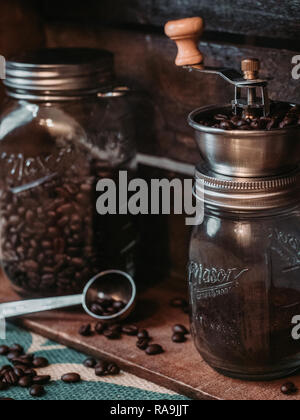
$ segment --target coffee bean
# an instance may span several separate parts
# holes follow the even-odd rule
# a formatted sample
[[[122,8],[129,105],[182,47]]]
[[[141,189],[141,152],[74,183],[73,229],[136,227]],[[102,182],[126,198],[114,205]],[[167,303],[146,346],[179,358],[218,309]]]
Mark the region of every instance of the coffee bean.
[[[188,306],[188,302],[186,300],[179,298],[175,298],[177,299],[173,299],[170,303],[171,306],[175,308],[182,308]]]
[[[25,388],[27,388],[31,387],[33,382],[31,377],[29,376],[25,376],[21,378],[20,377],[18,384],[18,386]]]
[[[6,357],[7,357],[8,360],[11,361],[14,359],[18,358],[20,354],[19,352],[9,352]]]
[[[12,364],[16,366],[18,365],[29,368],[32,366],[32,361],[25,358],[19,357],[17,357],[11,360]]]
[[[97,366],[97,362],[96,360],[92,358],[89,358],[85,360],[83,364],[85,367],[90,368],[95,368],[96,364]]]
[[[116,364],[112,363],[108,365],[106,371],[107,375],[118,375],[120,373],[120,369]]]
[[[42,241],[41,246],[43,247],[41,248],[47,249],[51,249],[52,247],[52,242],[48,241]]]
[[[84,263],[83,259],[79,258],[73,258],[72,261],[71,261],[74,266],[77,267],[81,268],[84,264]]]
[[[233,125],[237,127],[241,125],[242,125],[243,121],[239,116],[234,115],[231,119],[232,120],[230,120]]]
[[[3,345],[1,346],[0,347],[0,356],[6,356],[9,352],[10,350],[8,346]]]
[[[24,262],[24,266],[26,270],[34,272],[38,271],[39,267],[37,263],[35,261],[31,260]]]
[[[281,123],[280,122],[279,127],[283,129],[283,128],[294,125],[295,123],[296,125],[296,122],[294,118],[289,117],[285,117]]]
[[[151,339],[145,338],[143,339],[139,339],[136,345],[139,349],[144,351],[148,348],[150,340]]]
[[[181,325],[175,325],[173,328],[173,332],[176,333],[177,333],[185,335],[189,334],[189,332],[185,326]]]
[[[9,365],[5,365],[7,366],[2,366],[0,372],[0,376],[4,375],[6,372],[11,371],[14,369]]]
[[[100,377],[105,376],[107,371],[108,363],[104,361],[99,361],[95,367],[95,375]]]
[[[79,374],[75,373],[68,373],[64,375],[63,375],[61,379],[63,382],[68,383],[77,383],[81,381],[81,378]]]
[[[14,373],[15,373],[17,377],[21,378],[21,377],[25,376],[24,371],[23,369],[19,367],[15,367],[14,369]]]
[[[122,327],[122,333],[123,333],[129,336],[137,336],[137,335],[139,331],[138,332],[138,327],[134,325],[126,325]]]
[[[281,387],[281,392],[285,395],[290,395],[294,394],[298,392],[298,390],[294,383],[290,382],[286,383]]]
[[[44,368],[48,366],[49,364],[48,360],[47,359],[42,357],[37,357],[39,358],[34,358],[33,363],[32,361],[33,367],[38,368]]]
[[[117,312],[117,313],[122,311],[126,306],[126,304],[124,302],[120,301],[116,301],[113,303],[113,307]]]
[[[100,335],[103,334],[104,330],[105,332],[106,326],[104,323],[100,322],[98,322],[95,327],[95,329],[96,333]]]
[[[259,121],[253,121],[251,124],[251,128],[255,129],[253,130],[258,130],[260,129],[260,125]]]
[[[175,343],[184,343],[186,340],[186,338],[184,334],[179,333],[175,333],[172,338],[172,341]]]
[[[113,307],[108,307],[105,312],[107,314],[109,315],[107,316],[115,315],[118,311]]]
[[[98,303],[106,309],[112,306],[114,302],[115,301],[111,298],[107,298],[103,299],[98,299]]]
[[[14,216],[15,215],[11,216],[10,215],[9,222],[12,226],[18,225],[20,223],[20,219],[19,216],[16,215]]]
[[[104,335],[107,339],[112,340],[116,340],[121,338],[121,335],[119,331],[109,329],[104,331]]]
[[[220,121],[227,120],[228,118],[228,116],[223,114],[218,114],[214,116],[214,118],[216,121]]]
[[[28,376],[32,378],[36,376],[37,376],[37,374],[35,370],[33,369],[28,369],[24,370],[25,377],[26,376]]]
[[[25,354],[23,355],[22,355],[19,357],[23,360],[31,361],[32,362],[35,356],[34,354]]]
[[[30,395],[35,398],[38,398],[44,395],[45,394],[45,390],[43,386],[39,385],[33,385],[30,389]]]
[[[111,324],[107,326],[107,329],[111,331],[117,332],[117,333],[121,334],[122,330],[122,326],[120,324],[116,323],[117,324]]]
[[[34,221],[35,217],[35,215],[33,211],[29,210],[26,213],[25,218],[27,223],[28,222],[30,224]]]
[[[261,130],[265,130],[270,122],[271,122],[271,118],[267,117],[261,117],[259,120],[259,127]]]
[[[153,356],[158,355],[164,353],[164,352],[163,348],[160,345],[154,344],[151,345],[150,344],[146,350],[146,354],[150,356]]]
[[[91,305],[91,312],[96,315],[101,316],[103,316],[104,310],[104,308],[98,304],[96,303],[95,303]]]
[[[64,204],[64,205],[58,208],[57,211],[58,213],[67,214],[72,212],[73,208],[71,204]]]
[[[230,121],[221,121],[220,126],[220,128],[225,130],[229,130],[233,129],[233,126]]]
[[[144,330],[141,330],[139,331],[137,336],[139,340],[140,339],[149,339],[149,335],[148,331],[143,329]]]
[[[94,303],[101,305],[104,308],[108,308],[106,307],[110,306],[111,302],[104,298],[98,298]]]
[[[79,334],[84,337],[86,337],[91,336],[92,332],[91,330],[91,326],[92,325],[89,324],[81,326],[79,330]]]
[[[32,381],[33,381],[34,384],[41,385],[46,385],[50,382],[51,378],[49,375],[44,375],[42,376],[37,376],[33,377]]]
[[[19,380],[18,376],[17,376],[13,370],[9,371],[8,371],[2,375],[2,381],[8,384],[9,385],[13,385],[13,386],[17,384]]]

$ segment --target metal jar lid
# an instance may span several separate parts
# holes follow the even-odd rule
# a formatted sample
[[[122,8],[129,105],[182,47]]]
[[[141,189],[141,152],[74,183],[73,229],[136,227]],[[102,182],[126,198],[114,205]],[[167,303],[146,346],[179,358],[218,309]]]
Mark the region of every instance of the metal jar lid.
[[[98,92],[101,88],[106,87],[111,85],[114,79],[114,58],[112,53],[102,50],[82,48],[61,48],[57,49],[44,49],[29,53],[15,58],[7,62],[6,79],[4,82],[9,96],[20,99],[59,100],[64,100]]]
[[[300,170],[298,169],[284,176],[271,177],[265,178],[232,178],[216,174],[210,170],[206,164],[200,164],[196,170],[196,177],[195,194],[198,199],[203,201],[203,197],[206,206],[236,211],[261,211],[287,207],[299,203],[300,193]]]

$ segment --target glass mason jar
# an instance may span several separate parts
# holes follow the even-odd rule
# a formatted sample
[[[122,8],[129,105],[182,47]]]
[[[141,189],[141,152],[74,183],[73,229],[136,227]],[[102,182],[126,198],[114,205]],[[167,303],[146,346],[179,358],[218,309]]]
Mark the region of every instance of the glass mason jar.
[[[100,216],[96,211],[96,183],[103,178],[118,179],[119,170],[136,171],[136,156],[134,124],[125,90],[114,90],[113,55],[106,51],[83,49],[51,49],[33,53],[7,63],[7,77],[5,81],[7,98],[0,117],[0,173],[1,247],[3,268],[19,294],[30,297],[78,293],[92,276],[106,269],[118,268],[134,274],[134,252],[136,240],[136,231],[132,219],[126,216]]]
[[[197,177],[197,197],[204,197],[205,209],[204,222],[193,230],[190,248],[189,279],[192,330],[197,348],[206,362],[216,370],[230,377],[254,380],[265,380],[286,376],[300,368],[300,340],[293,334],[294,318],[300,315],[300,230],[299,173],[295,172],[285,177],[258,179],[234,179],[214,174],[204,166],[198,168]]]

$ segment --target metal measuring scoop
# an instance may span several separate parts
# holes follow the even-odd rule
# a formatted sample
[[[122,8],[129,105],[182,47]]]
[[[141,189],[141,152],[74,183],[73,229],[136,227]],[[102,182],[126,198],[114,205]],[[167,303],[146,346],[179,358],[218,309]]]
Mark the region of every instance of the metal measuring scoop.
[[[100,273],[90,280],[84,289],[83,294],[77,295],[38,299],[12,302],[0,304],[0,317],[7,319],[37,313],[75,306],[82,305],[86,313],[92,317],[105,322],[117,322],[125,319],[131,314],[135,307],[136,299],[136,286],[134,281],[130,275],[124,272],[116,270],[111,270]],[[100,316],[95,314],[91,311],[91,307],[97,298],[112,298],[115,300],[126,302],[126,306],[120,312],[110,316]]]

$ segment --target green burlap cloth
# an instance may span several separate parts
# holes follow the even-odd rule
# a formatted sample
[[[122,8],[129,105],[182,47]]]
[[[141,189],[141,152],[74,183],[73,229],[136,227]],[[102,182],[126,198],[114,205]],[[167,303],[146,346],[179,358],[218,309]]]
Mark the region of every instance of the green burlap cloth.
[[[52,382],[46,387],[46,394],[40,400],[118,400],[122,401],[131,400],[188,400],[183,396],[178,395],[173,392],[130,374],[123,372],[118,376],[101,378],[96,377],[93,371],[84,367],[82,363],[86,359],[86,355],[80,353],[55,343],[35,334],[23,330],[9,324],[7,330],[7,335],[6,340],[0,340],[0,345],[4,344],[9,345],[18,343],[24,346],[25,351],[40,356],[46,357],[50,361],[50,366],[46,368],[37,370],[40,375],[49,374],[52,378]],[[17,400],[32,400],[27,389],[17,388],[11,388],[10,390],[0,392],[0,397],[8,397]],[[60,379],[62,375],[70,372],[76,372],[80,374],[82,378],[82,382],[78,384],[68,385],[64,384]],[[0,357],[0,362],[1,366],[7,364],[7,359],[4,357]]]

